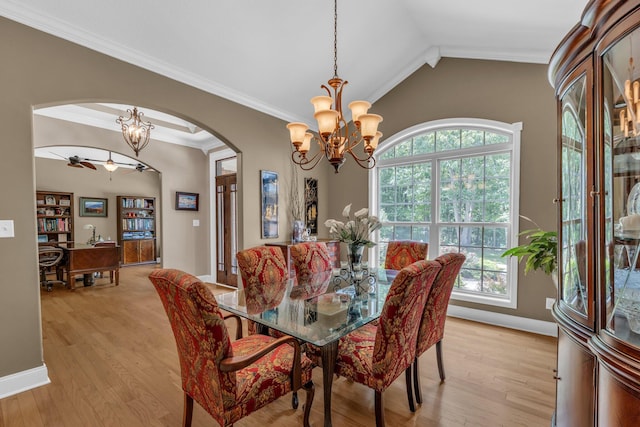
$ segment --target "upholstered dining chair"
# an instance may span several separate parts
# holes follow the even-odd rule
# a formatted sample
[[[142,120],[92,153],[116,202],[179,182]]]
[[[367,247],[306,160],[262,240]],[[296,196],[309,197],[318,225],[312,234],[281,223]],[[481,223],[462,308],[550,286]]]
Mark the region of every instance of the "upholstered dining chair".
[[[291,246],[290,251],[291,260],[294,266],[297,277],[302,280],[315,274],[332,270],[332,262],[325,242],[303,242]]]
[[[441,267],[430,289],[418,332],[416,355],[413,365],[413,384],[417,403],[422,403],[421,392],[419,380],[418,357],[435,344],[438,369],[441,381],[444,381],[445,377],[442,354],[442,344],[448,303],[457,277],[466,258],[464,254],[458,253],[448,253],[437,257],[434,261],[439,263]],[[410,391],[409,377],[407,377],[407,387],[410,410],[415,411],[414,403]]]
[[[282,251],[279,247],[273,246],[257,246],[252,248],[239,251],[236,256],[246,298],[252,301],[267,300],[272,299],[273,292],[279,292],[283,285],[288,279],[288,267]],[[247,321],[249,334],[257,333],[257,325],[252,320]]]
[[[234,342],[230,340],[224,319],[210,290],[194,276],[176,269],[156,269],[148,276],[159,295],[170,321],[178,349],[184,398],[183,427],[191,427],[194,400],[206,410],[221,426],[226,427],[291,391],[295,391],[302,387],[306,390],[306,398],[303,423],[308,427],[310,410],[314,395],[314,386],[311,379],[312,364],[306,356],[302,355],[297,340],[290,336],[278,338],[257,334],[241,338],[241,328],[238,316],[237,330],[240,336]]]
[[[399,270],[417,261],[426,259],[428,254],[428,243],[404,240],[405,241],[391,241],[388,243],[385,258],[385,269],[394,270]]]
[[[336,374],[372,388],[375,392],[376,427],[384,427],[384,414],[383,393],[404,371],[406,377],[410,378],[410,368],[415,357],[418,329],[429,291],[433,281],[441,267],[438,262],[423,260],[412,264],[401,270],[393,281],[388,293],[377,324],[368,324],[339,339],[335,370]],[[410,383],[406,392],[411,393]]]

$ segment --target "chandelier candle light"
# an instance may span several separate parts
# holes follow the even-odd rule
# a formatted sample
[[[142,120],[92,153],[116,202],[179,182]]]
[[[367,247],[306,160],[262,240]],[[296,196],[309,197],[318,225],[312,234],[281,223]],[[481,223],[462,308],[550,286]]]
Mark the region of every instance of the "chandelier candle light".
[[[155,127],[149,122],[142,122],[143,112],[138,112],[137,107],[133,107],[133,111],[128,109],[129,116],[126,120],[122,115],[115,121],[120,124],[122,129],[122,133],[126,143],[132,148],[135,153],[136,157],[138,157],[139,152],[146,147],[149,142],[150,136],[150,130]]]
[[[345,153],[349,153],[354,159],[358,165],[368,170],[375,166],[375,159],[373,155],[382,133],[377,130],[379,124],[383,119],[380,115],[367,113],[372,104],[366,101],[352,101],[348,106],[351,111],[354,128],[350,127],[343,114],[342,107],[342,90],[348,82],[338,77],[337,70],[337,0],[334,0],[334,76],[327,82],[331,89],[325,85],[320,86],[327,92],[327,96],[317,96],[311,99],[315,111],[314,116],[318,124],[318,136],[306,131],[310,128],[304,123],[294,122],[287,125],[294,150],[292,154],[292,160],[304,170],[313,169],[324,154],[337,173],[345,160]],[[318,143],[320,150],[310,158],[306,158],[313,140]],[[362,143],[364,157],[359,157],[353,150]]]

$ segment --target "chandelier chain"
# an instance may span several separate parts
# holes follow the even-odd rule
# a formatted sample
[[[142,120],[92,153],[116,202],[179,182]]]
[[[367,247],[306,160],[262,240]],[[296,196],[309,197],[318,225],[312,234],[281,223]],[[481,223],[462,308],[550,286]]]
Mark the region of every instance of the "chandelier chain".
[[[337,67],[337,0],[334,0],[334,78],[338,78]]]

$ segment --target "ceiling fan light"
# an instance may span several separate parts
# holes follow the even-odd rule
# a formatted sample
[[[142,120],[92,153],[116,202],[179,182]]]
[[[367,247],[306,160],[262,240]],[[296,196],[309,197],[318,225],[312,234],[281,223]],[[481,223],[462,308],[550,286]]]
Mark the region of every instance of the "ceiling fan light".
[[[105,162],[104,166],[107,171],[111,172],[115,171],[118,167],[113,161],[113,160],[110,159]]]

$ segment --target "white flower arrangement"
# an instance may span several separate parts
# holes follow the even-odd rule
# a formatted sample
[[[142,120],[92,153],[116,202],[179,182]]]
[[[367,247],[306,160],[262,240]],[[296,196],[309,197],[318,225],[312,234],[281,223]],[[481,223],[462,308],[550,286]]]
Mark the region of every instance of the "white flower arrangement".
[[[353,220],[350,215],[351,207],[351,203],[343,209],[342,215],[347,219],[346,223],[332,219],[325,221],[324,225],[330,229],[330,236],[340,241],[352,245],[363,245],[367,247],[372,247],[377,244],[369,239],[369,235],[381,227],[381,223],[378,217],[374,216],[368,216],[368,208],[362,208],[354,213]]]

